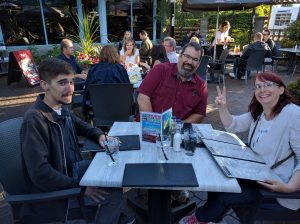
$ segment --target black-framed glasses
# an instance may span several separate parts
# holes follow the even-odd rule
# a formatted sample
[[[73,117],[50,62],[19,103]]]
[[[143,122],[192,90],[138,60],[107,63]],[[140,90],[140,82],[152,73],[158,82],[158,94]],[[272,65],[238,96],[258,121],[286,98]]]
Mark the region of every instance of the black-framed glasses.
[[[192,59],[192,61],[196,63],[200,62],[200,59],[199,58],[195,58],[187,54],[182,53],[183,56],[189,60]]]
[[[273,87],[274,86],[280,86],[276,83],[272,82],[266,82],[262,84],[255,84],[254,86],[254,90],[258,91],[259,90],[265,89],[269,89]]]

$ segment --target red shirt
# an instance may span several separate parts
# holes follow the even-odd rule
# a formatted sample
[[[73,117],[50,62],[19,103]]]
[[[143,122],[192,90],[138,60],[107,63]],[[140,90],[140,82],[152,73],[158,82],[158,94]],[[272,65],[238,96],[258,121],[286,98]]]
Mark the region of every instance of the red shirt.
[[[194,113],[206,116],[207,96],[207,90],[205,81],[198,76],[197,74],[193,74],[189,81],[182,81],[177,75],[177,64],[171,63],[163,63],[157,65],[152,68],[143,81],[138,91],[143,94],[149,96],[152,106],[153,112],[157,112],[160,113],[172,107],[173,115],[180,119],[185,119]]]

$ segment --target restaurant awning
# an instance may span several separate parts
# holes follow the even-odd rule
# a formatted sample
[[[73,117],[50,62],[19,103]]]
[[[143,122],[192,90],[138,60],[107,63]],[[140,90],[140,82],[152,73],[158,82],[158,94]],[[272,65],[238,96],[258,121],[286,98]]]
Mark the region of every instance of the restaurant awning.
[[[271,0],[209,0],[211,1],[203,0],[184,0],[182,5],[182,9],[185,11],[215,11],[220,10],[224,11],[229,10],[239,10],[252,8],[262,4],[271,4]]]
[[[218,9],[223,11],[230,10],[239,10],[252,8],[263,4],[271,5],[282,4],[293,4],[300,3],[300,0],[208,0],[183,0],[183,2],[182,7],[183,11],[217,11]]]

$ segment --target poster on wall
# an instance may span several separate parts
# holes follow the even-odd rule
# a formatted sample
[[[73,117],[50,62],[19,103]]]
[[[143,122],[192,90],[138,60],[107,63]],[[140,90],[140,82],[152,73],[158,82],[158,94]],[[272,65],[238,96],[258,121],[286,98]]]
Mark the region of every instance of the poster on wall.
[[[22,51],[17,51],[13,52],[13,54],[24,76],[29,85],[32,86],[39,84],[40,81],[36,64],[35,64],[31,53],[30,50],[20,50]]]

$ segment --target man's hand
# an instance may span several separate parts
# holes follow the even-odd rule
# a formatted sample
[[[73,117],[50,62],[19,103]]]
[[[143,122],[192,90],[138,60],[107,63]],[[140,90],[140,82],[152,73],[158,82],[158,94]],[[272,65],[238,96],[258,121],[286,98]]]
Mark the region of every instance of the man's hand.
[[[95,202],[100,203],[100,200],[104,201],[105,199],[105,197],[104,196],[109,194],[108,192],[95,187],[86,187],[85,193],[84,194],[89,197],[92,198]]]
[[[104,142],[108,140],[106,139],[114,139],[115,137],[106,136],[103,134],[102,133],[99,137],[99,141],[98,139],[100,146],[101,144],[101,147],[105,148]]]
[[[275,180],[267,180],[264,182],[258,181],[257,183],[268,189],[273,192],[290,193],[294,192],[293,191],[289,186],[289,185],[279,181]]]

